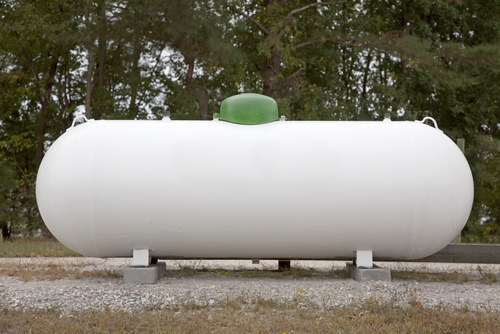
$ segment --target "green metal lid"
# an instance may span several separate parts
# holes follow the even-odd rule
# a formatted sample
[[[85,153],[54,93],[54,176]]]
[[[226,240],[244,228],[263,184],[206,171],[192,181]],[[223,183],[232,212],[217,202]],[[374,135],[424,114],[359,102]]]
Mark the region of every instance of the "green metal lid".
[[[278,109],[276,101],[272,98],[264,95],[249,93],[244,93],[227,98],[222,103],[220,109],[220,120],[224,120],[229,122],[241,124],[263,124],[278,120]]]

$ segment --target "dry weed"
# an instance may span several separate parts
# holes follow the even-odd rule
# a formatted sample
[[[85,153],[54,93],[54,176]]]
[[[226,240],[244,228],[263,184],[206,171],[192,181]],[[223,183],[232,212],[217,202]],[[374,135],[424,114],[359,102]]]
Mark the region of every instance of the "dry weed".
[[[110,310],[77,312],[65,314],[57,310],[36,311],[32,310],[16,311],[0,308],[0,332],[13,333],[128,333],[263,333],[450,333],[500,333],[500,315],[496,313],[481,313],[468,310],[424,309],[416,302],[411,306],[404,308],[395,308],[389,303],[368,302],[356,308],[333,308],[328,310],[313,308],[304,309],[292,303],[279,303],[271,299],[256,299],[248,302],[243,298],[220,303],[211,307],[207,305],[178,305],[169,309],[152,309],[131,313]]]
[[[0,265],[0,276],[18,277],[23,281],[44,280],[55,280],[69,278],[73,278],[78,279],[86,277],[109,277],[118,278],[122,276],[121,272],[110,270],[86,270],[82,269],[86,264],[77,262],[63,265],[51,263],[46,264],[28,263],[7,263]]]

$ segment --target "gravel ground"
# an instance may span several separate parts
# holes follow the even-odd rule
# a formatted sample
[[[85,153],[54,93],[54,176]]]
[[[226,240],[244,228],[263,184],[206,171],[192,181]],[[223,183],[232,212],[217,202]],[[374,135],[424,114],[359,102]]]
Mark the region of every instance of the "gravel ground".
[[[191,303],[217,307],[218,303],[236,299],[249,301],[257,298],[296,303],[300,307],[335,307],[356,306],[370,299],[385,301],[393,299],[396,305],[404,306],[419,303],[424,307],[467,308],[482,311],[500,311],[500,283],[484,284],[472,281],[461,283],[448,283],[405,281],[359,283],[350,279],[337,279],[322,277],[285,278],[281,279],[265,278],[242,278],[231,276],[217,276],[207,273],[202,273],[194,276],[184,277],[174,275],[165,277],[153,285],[125,284],[122,278],[100,278],[66,279],[54,281],[35,281],[25,282],[15,277],[0,276],[0,305],[13,309],[36,308],[57,308],[63,311],[110,308],[131,311],[135,309],[147,307],[156,308],[174,308]],[[7,262],[21,265],[29,263],[56,263],[62,266],[80,266],[81,270],[122,270],[132,263],[130,259],[108,259],[75,258],[49,259],[32,258],[28,259],[0,259],[0,267]],[[214,268],[227,270],[244,269],[277,269],[277,261],[263,261],[258,265],[252,265],[250,261],[167,261],[167,270],[187,266],[198,268]],[[477,265],[464,264],[380,263],[379,266],[402,270],[411,270],[433,272],[454,272],[477,273]],[[339,269],[345,267],[345,262],[320,261],[292,261],[292,266],[313,267],[319,270]],[[483,273],[492,272],[498,273],[500,269],[499,265],[481,265]]]

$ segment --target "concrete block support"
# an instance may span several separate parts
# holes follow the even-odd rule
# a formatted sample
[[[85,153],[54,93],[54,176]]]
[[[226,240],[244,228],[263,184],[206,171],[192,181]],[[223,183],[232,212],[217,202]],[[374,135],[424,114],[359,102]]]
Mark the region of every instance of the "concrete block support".
[[[158,277],[158,267],[154,266],[149,267],[129,267],[124,270],[124,283],[141,284],[155,284]]]
[[[157,278],[159,279],[163,278],[166,274],[166,262],[158,262],[155,264],[151,264],[151,267],[156,266],[158,269],[158,274]]]
[[[346,262],[346,270],[355,281],[363,282],[372,281],[386,281],[390,282],[391,280],[390,270],[388,269],[379,267],[375,265],[369,269],[359,268],[351,262]]]
[[[162,278],[166,273],[166,262],[159,262],[148,267],[129,267],[124,270],[124,283],[141,284],[154,284],[157,280]]]

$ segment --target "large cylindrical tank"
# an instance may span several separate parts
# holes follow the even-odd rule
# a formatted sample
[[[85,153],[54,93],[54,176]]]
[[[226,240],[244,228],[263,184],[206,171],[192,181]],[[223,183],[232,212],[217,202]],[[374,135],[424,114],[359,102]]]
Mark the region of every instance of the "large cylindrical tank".
[[[37,201],[43,219],[50,231],[66,246],[84,255],[98,257],[131,257],[134,249],[150,249],[154,258],[185,258],[332,259],[340,257],[355,257],[355,250],[372,250],[375,259],[418,259],[439,251],[455,238],[468,219],[473,199],[473,182],[469,165],[458,147],[438,129],[417,122],[357,122],[279,121],[257,125],[244,125],[221,121],[91,121],[70,129],[51,146],[43,160],[37,178]]]

